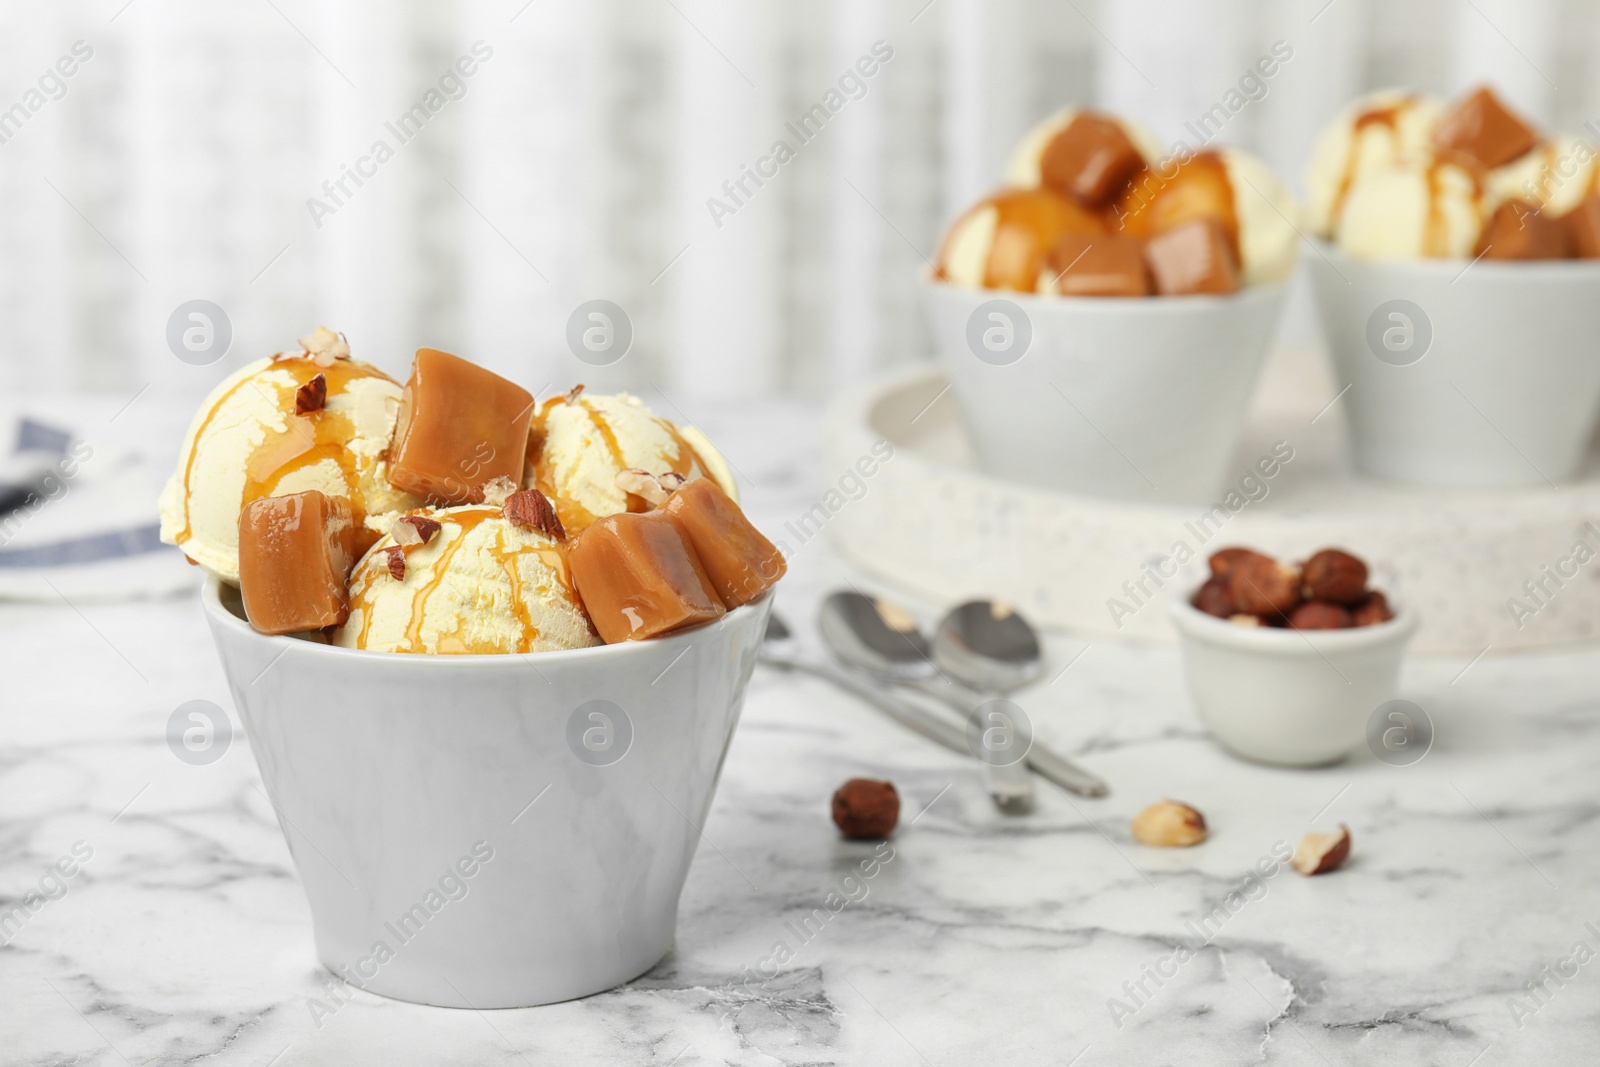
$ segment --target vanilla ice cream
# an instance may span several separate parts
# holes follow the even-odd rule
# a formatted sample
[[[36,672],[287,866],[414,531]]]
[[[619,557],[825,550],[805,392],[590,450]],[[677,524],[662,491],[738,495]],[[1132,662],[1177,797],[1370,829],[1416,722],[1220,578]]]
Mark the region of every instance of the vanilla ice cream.
[[[1336,235],[1340,217],[1355,186],[1368,175],[1400,165],[1426,165],[1432,158],[1432,133],[1444,107],[1434,99],[1398,90],[1387,90],[1364,97],[1345,108],[1317,139],[1306,175],[1311,226],[1315,233],[1326,238]]]
[[[1397,260],[1423,258],[1471,258],[1483,224],[1485,205],[1476,181],[1466,171],[1451,164],[1398,164],[1363,175],[1350,187],[1336,233],[1338,246],[1353,257],[1368,260]]]
[[[350,578],[348,621],[335,633],[335,645],[378,652],[433,654],[526,653],[580,648],[599,644],[570,580],[564,543],[534,528],[512,524],[498,505],[467,505],[440,509],[419,508],[414,514],[435,520],[441,527],[427,543],[400,548],[391,534],[378,541],[356,567]],[[397,553],[402,561],[397,578],[391,560]]]
[[[1221,156],[1233,192],[1238,245],[1243,284],[1247,286],[1283,281],[1293,273],[1299,248],[1299,227],[1302,209],[1285,186],[1265,164],[1249,154],[1233,149],[1222,149]]]
[[[1491,207],[1509,199],[1516,199],[1541,208],[1550,216],[1566,215],[1600,184],[1600,168],[1596,164],[1596,151],[1589,143],[1568,135],[1557,135],[1539,147],[1508,163],[1489,171],[1485,179],[1487,199]]]
[[[394,517],[421,503],[388,483],[384,456],[394,425],[402,387],[373,366],[350,359],[338,336],[324,331],[306,340],[320,345],[317,351],[306,349],[253,362],[223,381],[205,400],[189,429],[177,468],[160,497],[161,538],[225,581],[238,583],[238,523],[242,507],[258,498],[315,490],[349,500],[358,532],[357,552],[363,550],[387,530]],[[320,409],[297,414],[297,393],[320,374],[327,383]]]
[[[630,501],[629,494],[617,484],[617,474],[634,468],[656,475],[672,472],[688,478],[704,475],[712,478],[729,497],[737,501],[737,488],[726,461],[694,427],[679,428],[652,413],[638,398],[626,394],[598,395],[579,393],[553,397],[540,408],[530,439],[531,467],[524,486],[539,489],[552,501],[567,532],[574,535],[604,516],[645,508],[644,501]]]

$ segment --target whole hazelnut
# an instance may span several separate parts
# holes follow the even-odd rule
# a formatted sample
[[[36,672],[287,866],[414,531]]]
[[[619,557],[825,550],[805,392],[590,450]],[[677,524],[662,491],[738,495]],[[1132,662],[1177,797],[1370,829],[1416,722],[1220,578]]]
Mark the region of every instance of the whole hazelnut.
[[[1285,615],[1301,601],[1302,577],[1298,569],[1267,557],[1238,560],[1228,571],[1229,591],[1239,611],[1268,618]]]
[[[1368,578],[1368,566],[1357,557],[1338,548],[1326,548],[1314,554],[1302,566],[1305,593],[1308,599],[1329,601],[1346,605],[1356,605],[1365,598]]]
[[[1352,610],[1353,626],[1368,626],[1390,621],[1393,617],[1393,613],[1384,594],[1380,591],[1371,591],[1366,598]]]
[[[1341,605],[1320,601],[1302,603],[1292,611],[1288,619],[1288,627],[1300,630],[1322,630],[1348,628],[1354,625],[1353,617],[1350,611]]]
[[[1222,618],[1227,618],[1237,614],[1237,608],[1229,593],[1229,585],[1227,577],[1221,574],[1214,574],[1199,588],[1191,602],[1194,607],[1205,613]]]
[[[1271,561],[1271,557],[1251,549],[1240,547],[1227,547],[1219,550],[1211,555],[1208,560],[1212,575],[1224,575],[1240,562],[1249,559]]]
[[[1141,843],[1157,847],[1189,847],[1204,841],[1207,835],[1207,827],[1203,815],[1196,809],[1184,803],[1168,799],[1145,808],[1134,817],[1131,826],[1132,836]]]
[[[832,798],[832,818],[845,837],[856,839],[887,838],[897,825],[900,805],[898,794],[892,782],[861,778],[855,778],[848,781],[835,792]]]

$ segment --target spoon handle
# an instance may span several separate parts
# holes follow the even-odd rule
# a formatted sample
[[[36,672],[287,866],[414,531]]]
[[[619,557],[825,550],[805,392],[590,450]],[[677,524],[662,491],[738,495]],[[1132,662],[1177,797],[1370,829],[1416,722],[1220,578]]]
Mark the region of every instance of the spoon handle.
[[[1104,780],[1080,767],[1034,738],[1025,759],[1027,766],[1046,779],[1071,792],[1088,797],[1106,796],[1110,789]],[[946,679],[943,683],[917,679],[905,683],[916,690],[941,701],[965,717],[987,700],[992,699]]]
[[[824,679],[862,699],[908,728],[953,751],[971,757],[967,746],[965,730],[946,719],[897,696],[860,676],[834,666],[785,656],[778,656],[764,650],[759,655],[760,662],[782,669],[797,669]]]

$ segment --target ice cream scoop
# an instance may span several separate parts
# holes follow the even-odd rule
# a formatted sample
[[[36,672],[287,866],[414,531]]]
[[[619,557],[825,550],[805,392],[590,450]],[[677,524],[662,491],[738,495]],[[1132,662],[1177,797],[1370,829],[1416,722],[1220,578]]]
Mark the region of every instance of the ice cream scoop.
[[[1444,107],[1435,99],[1399,90],[1385,90],[1363,98],[1346,107],[1318,138],[1306,174],[1311,228],[1320,236],[1335,237],[1340,216],[1355,185],[1370,174],[1400,165],[1424,165],[1432,158],[1434,129]]]
[[[617,483],[619,473],[639,469],[654,476],[671,472],[689,478],[703,475],[712,478],[727,495],[737,502],[737,488],[726,461],[694,427],[679,427],[656,415],[637,398],[627,394],[593,395],[580,390],[549,399],[541,406],[529,437],[530,467],[524,485],[541,490],[554,504],[566,531],[574,536],[600,518],[622,512],[647,510],[648,502],[631,495]]]
[[[251,363],[222,382],[205,400],[190,427],[176,469],[160,497],[161,540],[178,547],[192,560],[230,583],[238,583],[239,515],[244,506],[257,499],[315,490],[350,502],[358,553],[379,538],[394,518],[421,503],[388,483],[385,453],[394,426],[401,387],[376,367],[351,359],[341,336],[320,328],[297,349]]]
[[[419,532],[385,535],[357,565],[350,579],[348,621],[335,633],[335,645],[381,652],[443,654],[524,653],[579,648],[599,644],[571,583],[564,541],[553,532],[516,521],[502,506],[486,504],[417,510],[413,517],[438,523]]]
[[[1397,164],[1369,172],[1351,186],[1335,234],[1339,246],[1353,257],[1369,260],[1392,260],[1471,257],[1484,220],[1485,205],[1480,184],[1468,172],[1452,164],[1434,162]]]
[[[1069,234],[1102,234],[1107,230],[1102,217],[1068,198],[1043,188],[1006,189],[974,205],[952,225],[941,248],[936,271],[947,282],[962,286],[1033,292],[1052,283],[1055,275],[1044,270],[1048,254],[1057,241]]]

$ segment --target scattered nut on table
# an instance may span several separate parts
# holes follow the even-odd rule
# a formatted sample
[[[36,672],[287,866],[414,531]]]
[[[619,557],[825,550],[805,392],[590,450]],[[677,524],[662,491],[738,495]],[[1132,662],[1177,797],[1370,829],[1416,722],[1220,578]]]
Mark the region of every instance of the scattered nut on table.
[[[897,825],[900,806],[898,794],[892,782],[861,778],[856,778],[848,781],[835,792],[832,799],[832,818],[843,834],[852,839],[887,838]]]
[[[1351,849],[1351,835],[1348,827],[1341,823],[1338,833],[1309,833],[1304,836],[1289,863],[1299,872],[1308,876],[1326,873],[1339,867],[1347,860]]]
[[[1156,847],[1189,847],[1203,842],[1207,836],[1207,826],[1204,817],[1198,810],[1187,804],[1168,799],[1145,808],[1133,818],[1131,828],[1133,837],[1139,842]]]

